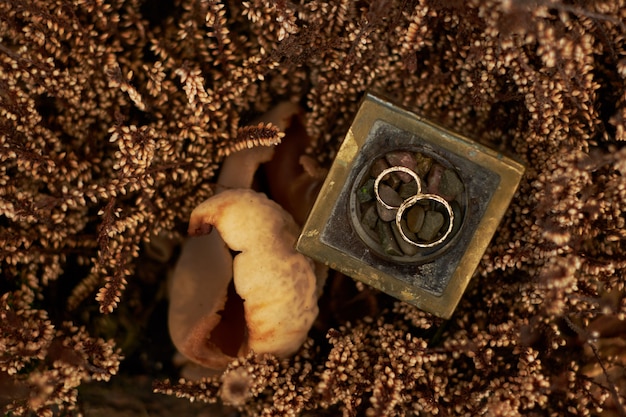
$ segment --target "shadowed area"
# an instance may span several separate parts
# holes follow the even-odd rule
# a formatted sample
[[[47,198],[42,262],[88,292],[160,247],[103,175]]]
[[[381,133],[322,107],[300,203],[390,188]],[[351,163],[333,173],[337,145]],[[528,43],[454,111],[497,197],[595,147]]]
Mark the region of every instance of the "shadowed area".
[[[244,300],[236,293],[233,281],[231,281],[228,287],[227,298],[226,303],[223,310],[217,313],[222,317],[218,324],[211,332],[209,340],[224,353],[232,357],[236,357],[240,348],[244,342],[247,336],[247,331],[244,313]]]

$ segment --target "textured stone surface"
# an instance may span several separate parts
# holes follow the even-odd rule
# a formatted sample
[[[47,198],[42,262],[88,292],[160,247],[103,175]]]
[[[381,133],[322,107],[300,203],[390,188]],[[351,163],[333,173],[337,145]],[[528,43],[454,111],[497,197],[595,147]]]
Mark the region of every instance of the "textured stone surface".
[[[389,165],[384,158],[378,158],[372,165],[370,169],[370,175],[375,178],[386,169],[389,168]]]
[[[417,234],[420,239],[426,242],[430,242],[434,240],[444,223],[444,216],[440,213],[436,211],[427,211],[425,215],[424,222],[421,228]]]
[[[434,164],[431,169],[428,175],[427,181],[428,187],[428,192],[435,194],[440,194],[439,187],[443,176],[443,172],[447,169],[439,164]]]
[[[447,169],[443,171],[439,185],[439,194],[448,201],[452,201],[460,194],[465,190],[463,184],[456,173],[452,169]]]
[[[394,220],[397,212],[397,208],[402,204],[403,200],[395,190],[390,187],[386,185],[381,183],[379,186],[379,194],[381,199],[387,204],[393,207],[396,207],[396,209],[390,209],[385,207],[379,202],[377,202],[377,207],[378,213],[380,217],[383,221],[388,222]]]
[[[416,233],[421,229],[424,222],[425,215],[425,211],[423,207],[419,205],[416,205],[409,209],[406,216],[407,226],[409,231]]]
[[[414,171],[416,167],[416,160],[414,154],[410,152],[404,151],[393,151],[386,154],[385,158],[390,165],[391,166],[400,166],[408,168]],[[402,181],[402,182],[407,183],[414,180],[411,175],[404,172],[395,172],[394,174],[398,176]]]
[[[413,196],[417,193],[417,183],[413,180],[407,183],[403,183],[399,188],[398,192],[401,198],[406,199]]]
[[[397,243],[402,252],[406,255],[411,256],[415,255],[418,251],[418,247],[409,243],[403,239],[399,230],[395,222],[391,224],[391,228]],[[416,235],[407,230],[406,223],[404,220],[401,223],[404,232],[407,237],[415,242]]]
[[[374,229],[379,218],[377,211],[376,204],[372,204],[367,206],[362,214],[361,223],[362,221],[363,226],[368,227],[366,228]]]
[[[358,188],[357,193],[357,197],[361,203],[367,202],[375,198],[374,189],[374,185],[375,179],[368,179],[362,186]]]
[[[397,243],[389,223],[378,221],[377,229],[383,251],[385,253],[392,256],[400,256],[404,253],[400,249]]]
[[[431,158],[424,155],[419,152],[415,154],[416,162],[416,172],[421,178],[427,175],[430,170],[433,162]]]

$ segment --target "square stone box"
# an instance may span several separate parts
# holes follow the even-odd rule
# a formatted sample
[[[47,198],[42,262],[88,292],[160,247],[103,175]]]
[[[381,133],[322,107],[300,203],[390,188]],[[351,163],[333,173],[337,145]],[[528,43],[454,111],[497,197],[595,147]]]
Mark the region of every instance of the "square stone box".
[[[367,94],[341,146],[297,243],[298,251],[339,271],[419,308],[446,319],[452,315],[513,196],[524,171],[524,167],[512,159],[441,127],[376,96]],[[396,209],[390,221],[379,199],[371,189],[378,176],[379,187],[390,187],[405,203],[398,218]],[[401,171],[377,175],[382,168],[404,166],[411,168],[410,176]],[[421,229],[408,230],[407,221],[416,228],[421,219]],[[419,197],[407,202],[407,196],[418,193]],[[412,214],[410,206],[420,205]],[[402,238],[399,227],[405,232]]]

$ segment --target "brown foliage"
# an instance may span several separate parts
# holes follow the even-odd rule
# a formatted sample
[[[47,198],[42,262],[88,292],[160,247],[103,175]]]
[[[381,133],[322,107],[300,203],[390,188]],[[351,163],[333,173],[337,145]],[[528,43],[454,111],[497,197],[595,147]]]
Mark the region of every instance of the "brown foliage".
[[[545,415],[624,415],[624,322],[626,318],[624,209],[626,205],[624,137],[626,114],[625,2],[619,1],[573,2],[472,0],[468,2],[425,0],[319,1],[115,0],[7,0],[0,2],[0,307],[0,405],[16,414],[74,407],[77,386],[87,378],[106,379],[116,372],[120,357],[112,345],[74,323],[95,297],[103,314],[124,304],[124,290],[142,275],[142,246],[159,239],[181,240],[192,208],[212,194],[211,183],[224,155],[242,147],[278,141],[281,134],[268,126],[248,126],[253,118],[281,100],[299,102],[306,110],[306,130],[314,142],[307,152],[321,163],[329,165],[366,90],[380,91],[407,107],[494,148],[517,155],[528,167],[527,175],[455,317],[430,341],[438,324],[428,316],[378,295],[379,318],[348,325],[326,311],[319,329],[335,326],[326,339],[316,334],[293,360],[251,356],[232,364],[225,375],[201,382],[157,383],[158,391],[213,402],[221,396],[247,414],[290,415],[327,408],[348,415],[405,415],[414,412],[445,415],[514,415],[535,412]],[[70,287],[61,300],[50,288]]]

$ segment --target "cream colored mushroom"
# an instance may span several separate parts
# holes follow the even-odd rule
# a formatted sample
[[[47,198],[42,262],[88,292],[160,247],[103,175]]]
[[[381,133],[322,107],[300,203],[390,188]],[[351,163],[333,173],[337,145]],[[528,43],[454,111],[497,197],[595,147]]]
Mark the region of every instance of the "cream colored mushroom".
[[[189,234],[205,233],[210,225],[216,228],[230,249],[238,252],[233,261],[234,289],[242,300],[246,327],[248,333],[239,353],[250,350],[260,353],[272,353],[282,357],[293,354],[303,343],[311,326],[317,315],[317,284],[314,262],[295,251],[294,247],[298,234],[298,227],[291,216],[277,204],[261,193],[246,189],[225,191],[205,201],[193,211],[189,226]]]
[[[243,189],[219,192],[193,211],[191,223],[207,232],[213,222],[216,230],[209,234],[190,238],[185,242],[170,284],[170,304],[168,322],[171,337],[174,344],[183,355],[198,365],[217,370],[223,369],[235,357],[244,355],[251,349],[258,353],[269,352],[284,356],[294,352],[302,343],[317,312],[316,301],[326,276],[326,268],[316,267],[317,280],[313,278],[313,296],[308,294],[312,268],[312,262],[292,250],[299,230],[287,212],[261,194]],[[259,165],[270,160],[274,153],[274,147],[257,147],[236,152],[225,159],[218,180],[219,188],[249,188]],[[298,110],[297,106],[284,102],[262,118],[284,130]],[[303,294],[299,304],[289,297],[275,297],[270,300],[272,305],[265,308],[255,292],[262,296],[274,289],[266,286],[269,281],[279,283],[284,292],[290,287]],[[224,226],[226,234],[239,236],[233,244],[237,246],[243,241],[252,246],[245,251],[248,256],[237,255],[234,267],[230,250],[220,235]],[[266,250],[261,256],[267,261],[265,275],[258,269],[251,266],[257,249]],[[254,220],[254,229],[236,228],[244,216]],[[301,327],[292,325],[291,320],[304,308]],[[268,241],[281,243],[276,248],[285,248],[283,253],[265,247]],[[220,210],[210,214],[219,202],[225,203]],[[255,283],[259,276],[263,284]],[[286,315],[289,323],[282,323]],[[226,216],[226,210],[233,216]],[[241,250],[231,246],[231,250]]]

